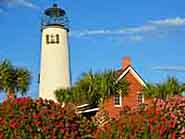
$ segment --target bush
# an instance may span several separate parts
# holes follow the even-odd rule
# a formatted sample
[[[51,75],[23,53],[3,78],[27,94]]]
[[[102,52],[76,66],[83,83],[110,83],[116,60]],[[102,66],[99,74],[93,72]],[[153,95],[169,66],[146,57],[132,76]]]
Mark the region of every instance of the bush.
[[[185,98],[181,97],[176,97],[168,99],[167,101],[158,100],[152,105],[146,108],[138,109],[128,109],[122,113],[119,119],[110,119],[102,126],[97,129],[93,122],[88,120],[87,119],[76,114],[76,108],[71,104],[66,105],[64,108],[59,104],[49,100],[45,100],[41,99],[33,100],[30,98],[19,98],[15,100],[7,101],[0,104],[0,139],[95,139],[93,138],[100,139],[177,139],[175,138],[181,139],[185,138]]]
[[[95,127],[91,122],[84,118],[76,114],[74,107],[71,105],[67,105],[63,109],[61,105],[50,100],[46,100],[40,99],[34,100],[24,97],[26,98],[19,98],[15,100],[7,101],[0,104],[0,139],[80,139],[84,138],[84,139],[88,138],[89,139],[93,138],[93,132]]]
[[[171,98],[166,101],[158,100],[157,99],[156,103],[149,107],[145,109],[139,110],[140,109],[135,110],[131,110],[123,113],[119,119],[117,120],[113,120],[108,124],[104,126],[104,128],[98,130],[96,138],[99,139],[168,139],[185,138],[185,116],[184,118],[185,112],[185,98],[181,97],[174,97],[176,98]]]

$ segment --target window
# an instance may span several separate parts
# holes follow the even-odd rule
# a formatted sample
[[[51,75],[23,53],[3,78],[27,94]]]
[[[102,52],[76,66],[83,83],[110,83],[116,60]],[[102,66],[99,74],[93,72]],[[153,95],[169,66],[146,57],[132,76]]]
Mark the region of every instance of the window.
[[[59,34],[57,34],[56,37],[56,43],[59,44]]]
[[[49,44],[59,44],[59,34],[53,35],[54,34],[48,35],[47,33],[46,38],[46,43]]]
[[[145,103],[144,102],[144,98],[143,94],[139,93],[138,93],[137,97],[137,101],[138,105]]]
[[[51,35],[50,38],[50,43],[55,43],[55,39],[54,35]]]
[[[46,43],[49,44],[49,35],[46,35]]]
[[[121,107],[122,103],[122,99],[120,94],[116,94],[114,97],[114,106],[117,107]]]

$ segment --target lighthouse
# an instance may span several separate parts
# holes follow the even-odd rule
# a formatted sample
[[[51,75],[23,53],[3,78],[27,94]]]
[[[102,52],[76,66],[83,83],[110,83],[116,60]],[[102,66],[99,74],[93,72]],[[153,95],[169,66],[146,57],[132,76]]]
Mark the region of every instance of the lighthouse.
[[[55,101],[56,101],[56,97],[55,96],[54,91],[61,88],[64,89],[69,88],[71,84],[70,77],[70,64],[69,57],[68,38],[68,34],[69,30],[68,25],[68,19],[67,19],[65,11],[63,9],[59,8],[57,4],[53,4],[53,6],[45,10],[43,14],[42,21],[42,26],[41,33],[42,31],[41,44],[41,55],[40,70],[39,91],[39,97],[43,98],[44,99],[51,99]]]

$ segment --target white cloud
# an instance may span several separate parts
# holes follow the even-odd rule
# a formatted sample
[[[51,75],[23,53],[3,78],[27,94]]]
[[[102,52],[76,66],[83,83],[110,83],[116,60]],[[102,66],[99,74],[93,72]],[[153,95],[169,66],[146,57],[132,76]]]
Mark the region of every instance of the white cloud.
[[[0,0],[0,4],[9,6],[9,7],[17,5],[26,7],[34,9],[39,9],[39,7],[31,2],[31,0]]]
[[[157,66],[152,68],[153,70],[166,71],[174,71],[181,72],[185,72],[185,66]]]
[[[125,28],[122,30],[120,31],[127,33],[143,33],[153,31],[157,30],[156,29],[156,27],[152,25],[145,25],[136,27]]]
[[[156,27],[151,25],[145,25],[143,26],[135,27],[131,27],[120,29],[111,29],[113,30],[107,29],[102,29],[88,30],[90,29],[85,30],[73,31],[71,32],[71,36],[79,36],[77,37],[85,36],[100,35],[126,35],[140,33],[144,33],[154,31],[156,30]]]
[[[114,33],[114,30],[86,30],[82,32],[80,32],[81,37],[82,36],[87,35],[110,35]]]
[[[114,30],[104,29],[106,30],[102,29],[98,29],[94,30],[84,30],[76,31],[72,31],[70,35],[72,36],[79,37],[86,36],[101,35],[116,35],[123,34],[125,33],[120,31],[122,30]]]
[[[94,36],[98,36],[96,35],[103,36],[121,36],[130,40],[131,41],[140,41],[145,39],[146,38],[156,38],[160,39],[165,38],[166,35],[164,34],[173,34],[175,30],[176,32],[180,30],[177,29],[177,27],[180,27],[185,26],[185,18],[179,17],[175,17],[177,18],[169,18],[158,20],[147,21],[145,24],[138,26],[133,27],[129,27],[114,29],[96,29],[92,30],[88,29],[84,30],[72,30],[72,33],[71,31],[70,36],[75,37],[79,37]]]
[[[19,4],[24,6],[27,7],[35,9],[39,9],[39,7],[31,2],[27,0],[17,0],[17,1]]]
[[[136,36],[131,36],[130,39],[131,41],[138,42],[143,40],[144,39],[143,36],[135,35]]]
[[[160,20],[149,21],[149,23],[153,24],[154,25],[170,26],[184,26],[185,24],[185,18],[177,17],[176,18],[172,18]]]

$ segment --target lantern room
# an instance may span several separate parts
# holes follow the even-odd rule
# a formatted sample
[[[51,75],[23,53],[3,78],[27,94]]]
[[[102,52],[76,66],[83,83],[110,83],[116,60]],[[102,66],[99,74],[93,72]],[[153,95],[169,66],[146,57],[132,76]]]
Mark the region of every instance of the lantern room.
[[[45,10],[42,18],[42,28],[47,26],[58,25],[63,27],[67,29],[68,29],[68,19],[64,10],[60,8],[59,8],[57,4],[53,4],[53,6]]]

